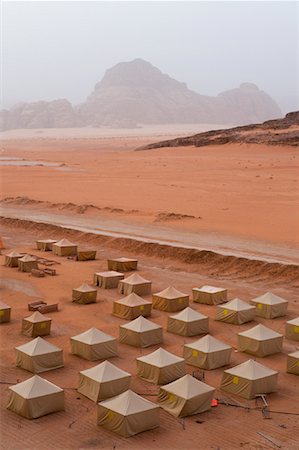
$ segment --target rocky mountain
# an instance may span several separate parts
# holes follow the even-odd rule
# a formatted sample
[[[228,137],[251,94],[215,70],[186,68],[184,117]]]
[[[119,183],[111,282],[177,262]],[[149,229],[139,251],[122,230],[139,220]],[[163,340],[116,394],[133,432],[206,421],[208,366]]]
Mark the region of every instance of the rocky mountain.
[[[97,126],[126,127],[130,128],[143,124],[194,123],[246,124],[281,117],[281,112],[278,106],[272,98],[253,84],[244,82],[239,88],[223,92],[215,97],[202,95],[188,89],[187,85],[171,78],[149,63],[141,59],[137,59],[130,62],[122,62],[108,70],[101,81],[95,85],[94,90],[84,103],[74,107],[66,100],[56,100],[52,102],[22,103],[9,110],[1,111],[2,129],[23,128]]]

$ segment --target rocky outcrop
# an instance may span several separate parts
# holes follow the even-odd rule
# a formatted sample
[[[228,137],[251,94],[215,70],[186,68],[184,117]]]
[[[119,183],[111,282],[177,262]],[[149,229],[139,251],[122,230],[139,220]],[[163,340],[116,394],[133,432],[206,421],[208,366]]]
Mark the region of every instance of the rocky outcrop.
[[[0,119],[2,123],[1,129],[21,128],[68,127],[86,126],[132,128],[144,124],[199,123],[243,124],[263,121],[269,119],[281,117],[281,111],[272,98],[253,84],[244,83],[238,88],[221,93],[216,97],[202,95],[188,89],[187,85],[173,79],[142,59],[137,59],[133,61],[120,63],[108,70],[102,80],[96,84],[94,90],[84,103],[73,108],[67,100],[56,100],[52,102],[23,103],[16,106],[9,111],[2,111]]]

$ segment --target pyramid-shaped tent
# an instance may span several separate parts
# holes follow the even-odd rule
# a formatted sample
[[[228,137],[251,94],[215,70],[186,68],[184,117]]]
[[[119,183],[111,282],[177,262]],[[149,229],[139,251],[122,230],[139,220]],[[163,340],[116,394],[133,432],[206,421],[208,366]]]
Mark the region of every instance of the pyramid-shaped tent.
[[[273,354],[281,352],[282,349],[283,337],[282,335],[268,328],[261,324],[260,324],[246,331],[242,332],[238,334],[238,347],[239,351],[245,352],[255,356],[262,357]]]
[[[103,272],[98,272],[94,274],[94,284],[99,287],[105,289],[110,289],[117,288],[120,280],[124,279],[124,274],[116,271],[107,271]]]
[[[192,291],[193,297],[193,301],[199,303],[212,305],[216,304],[216,305],[227,302],[227,290],[223,288],[216,287],[207,285],[205,285],[199,288],[193,288]]]
[[[6,323],[10,322],[11,314],[11,307],[8,305],[4,303],[0,302],[0,323]]]
[[[153,429],[159,426],[159,406],[147,400],[130,390],[129,390],[113,398],[105,401],[98,404],[97,415],[97,424],[124,437],[129,437],[142,432]]]
[[[256,310],[255,306],[249,304],[237,298],[228,302],[224,305],[217,305],[216,312],[215,320],[238,325],[254,320],[255,314],[255,310]]]
[[[183,293],[171,286],[158,293],[152,295],[153,303],[153,308],[156,309],[169,312],[176,312],[181,310],[185,308],[189,305],[189,295]]]
[[[48,239],[41,239],[36,241],[37,249],[41,251],[52,251],[53,247],[53,243],[54,245],[57,241],[58,240]]]
[[[36,418],[55,412],[64,410],[64,391],[60,388],[52,383],[36,375],[25,381],[10,387],[10,396],[7,408],[24,417],[30,419]]]
[[[96,366],[80,372],[79,375],[79,381],[78,392],[82,394],[95,402],[112,397],[116,396],[129,389],[131,379],[131,375],[115,366],[108,361],[104,361]]]
[[[119,281],[118,289],[120,294],[127,295],[128,295],[133,292],[137,294],[138,295],[147,295],[151,293],[151,281],[149,281],[145,279],[138,274],[134,273],[128,277],[123,280]]]
[[[41,337],[37,337],[37,338],[23,345],[16,347],[16,366],[20,367],[33,373],[38,373],[63,367],[63,351],[54,345],[48,342]]]
[[[163,339],[163,330],[161,326],[154,323],[150,321],[142,316],[138,316],[137,318],[130,322],[119,327],[119,342],[122,343],[138,347],[147,347],[153,345],[162,343]]]
[[[287,373],[290,373],[295,375],[299,375],[299,351],[295,351],[295,352],[288,354],[287,359]]]
[[[51,330],[51,323],[52,319],[36,311],[30,317],[23,318],[22,323],[22,333],[27,336],[32,337],[42,336],[49,335]]]
[[[115,338],[95,328],[91,328],[86,331],[80,334],[70,338],[71,344],[71,353],[79,356],[85,359],[93,361],[98,360],[110,358],[118,355],[117,343]]]
[[[183,358],[178,357],[167,351],[161,348],[145,356],[140,357],[136,359],[137,365],[137,375],[141,378],[149,382],[160,385],[168,383],[184,376],[186,372],[185,367],[185,362]]]
[[[53,244],[52,247],[53,253],[59,256],[72,256],[77,254],[77,252],[78,246],[75,244],[66,239],[61,239],[61,240]]]
[[[5,266],[10,267],[18,267],[18,259],[23,258],[21,257],[25,256],[16,251],[13,251],[5,255]]]
[[[192,336],[209,333],[209,321],[208,317],[196,311],[189,307],[187,307],[177,314],[173,316],[168,317],[167,327],[167,331],[173,333],[184,336]]]
[[[108,270],[114,270],[120,272],[127,272],[137,270],[138,260],[124,257],[113,259],[108,259],[107,262],[108,266]]]
[[[164,386],[160,387],[158,397],[158,404],[168,412],[176,417],[183,417],[204,412],[211,408],[212,401],[215,390],[213,387],[199,381],[190,375],[188,374],[183,377]]]
[[[224,391],[239,395],[244,398],[249,399],[255,398],[256,394],[265,394],[277,391],[277,381],[278,373],[252,360],[248,360],[243,363],[230,369],[224,371],[220,387]]]
[[[272,319],[278,317],[285,316],[287,313],[288,301],[270,292],[268,292],[263,295],[251,300],[251,304],[256,305],[256,315],[268,319]]]
[[[299,317],[296,318],[288,321],[287,321],[285,325],[285,334],[288,339],[293,339],[291,340],[299,341]]]
[[[189,344],[184,345],[183,355],[185,359],[187,364],[209,370],[215,369],[226,365],[230,363],[232,348],[228,345],[210,335],[207,335]]]
[[[21,258],[18,259],[18,269],[23,272],[31,272],[32,269],[38,269],[38,263],[36,258],[29,255],[26,255]]]
[[[85,283],[84,283],[80,286],[72,290],[72,302],[80,304],[85,304],[96,303],[97,295],[97,289],[96,289],[89,285]]]
[[[140,316],[149,317],[151,314],[152,303],[146,300],[134,293],[132,293],[127,296],[119,300],[113,301],[113,314],[118,317],[129,320],[132,320]]]

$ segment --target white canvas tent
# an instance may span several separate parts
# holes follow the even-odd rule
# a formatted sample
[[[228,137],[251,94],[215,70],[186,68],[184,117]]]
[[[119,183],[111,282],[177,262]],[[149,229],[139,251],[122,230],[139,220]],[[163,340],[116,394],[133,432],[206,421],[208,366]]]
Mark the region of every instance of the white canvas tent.
[[[273,354],[278,353],[282,351],[283,336],[280,334],[260,324],[244,332],[238,333],[238,350],[244,352],[248,353],[255,356],[262,357]]]
[[[25,336],[33,337],[49,335],[51,330],[51,323],[52,319],[36,311],[30,316],[22,319],[22,334],[27,335]]]
[[[184,345],[183,355],[185,359],[187,364],[204,369],[209,370],[215,369],[226,365],[230,363],[232,348],[228,345],[210,335],[207,335],[194,342]]]
[[[72,256],[77,255],[77,252],[78,246],[75,244],[66,239],[61,239],[61,240],[53,244],[52,247],[53,253],[59,256]]]
[[[80,334],[70,338],[71,344],[71,353],[75,355],[79,356],[85,359],[92,361],[111,358],[118,355],[117,342],[115,338],[95,328],[91,328],[86,331]]]
[[[143,348],[162,343],[163,339],[163,330],[161,326],[154,323],[150,321],[142,316],[140,316],[132,321],[119,327],[119,342],[130,345]]]
[[[120,272],[125,272],[137,270],[138,260],[136,259],[135,259],[123,257],[119,258],[113,259],[108,259],[107,262],[108,266],[108,270],[113,270]]]
[[[214,286],[205,285],[199,288],[193,288],[192,291],[193,297],[193,301],[199,303],[212,305],[216,305],[227,302],[227,290],[223,288],[214,287]]]
[[[220,389],[230,393],[238,395],[246,399],[253,399],[258,394],[265,394],[277,391],[277,382],[278,372],[275,371],[264,366],[253,360],[248,360],[243,363],[230,369],[225,370],[223,374]]]
[[[145,356],[140,357],[136,359],[137,365],[137,376],[151,383],[161,385],[168,383],[182,377],[186,374],[185,363],[184,359],[176,356],[169,352],[161,348]]]
[[[177,314],[173,316],[168,316],[167,331],[176,334],[184,336],[192,336],[209,333],[209,318],[206,316],[196,311],[189,307],[188,307],[183,310]]]
[[[38,337],[33,340],[23,345],[19,346],[15,348],[16,352],[16,366],[20,367],[33,373],[39,373],[63,367],[63,350],[48,342],[40,337]]]
[[[163,311],[170,312],[176,312],[181,310],[185,308],[189,305],[189,295],[183,293],[171,286],[158,293],[153,294],[152,298],[153,302],[153,308]]]
[[[294,375],[299,375],[299,351],[295,351],[295,352],[288,354],[287,359],[287,373],[296,374]]]
[[[256,305],[256,315],[268,319],[272,319],[278,317],[285,316],[287,313],[288,301],[270,292],[268,292],[263,295],[251,300],[251,304]]]
[[[94,288],[85,283],[84,283],[80,286],[72,290],[72,302],[80,304],[85,304],[96,303],[97,297],[97,289]]]
[[[149,281],[145,279],[138,274],[134,273],[128,277],[123,280],[122,279],[119,283],[118,288],[120,294],[128,295],[133,292],[140,296],[145,295],[147,295],[151,293],[151,281]]]
[[[103,272],[98,272],[94,274],[94,284],[99,287],[105,289],[110,289],[117,288],[120,280],[124,279],[124,274],[116,271],[107,271]]]
[[[13,251],[5,255],[5,266],[10,267],[18,267],[18,259],[23,258],[21,257],[25,256],[16,251]]]
[[[36,258],[29,255],[26,255],[21,258],[18,259],[18,269],[22,272],[31,272],[32,269],[38,269],[38,263]]]
[[[151,430],[159,426],[159,406],[147,400],[130,390],[129,390],[113,398],[105,401],[98,404],[97,415],[97,421],[98,425],[103,427],[108,430],[118,434],[124,437],[129,437],[148,430]]]
[[[132,320],[142,315],[144,317],[148,317],[151,315],[152,303],[146,300],[134,293],[132,293],[127,296],[119,300],[115,300],[113,303],[113,314],[118,317],[129,320]]]
[[[10,391],[10,396],[7,408],[12,411],[28,419],[33,419],[52,413],[64,410],[64,391],[54,384],[36,375],[25,381],[9,387]]]
[[[291,340],[299,341],[299,317],[296,318],[288,321],[287,321],[285,325],[285,334],[288,339],[293,339]]]
[[[131,375],[112,364],[108,361],[104,361],[96,366],[80,372],[79,375],[79,379],[78,392],[95,402],[112,397],[116,396],[129,389],[131,379]]]
[[[158,404],[165,410],[176,417],[184,417],[201,413],[210,409],[211,407],[213,396],[216,389],[204,383],[199,381],[190,375],[188,374],[183,377],[166,385],[160,387],[158,397]]]
[[[52,251],[53,247],[53,243],[54,245],[57,241],[58,240],[48,239],[41,239],[36,241],[37,249],[41,251]]]
[[[4,303],[0,302],[0,323],[6,323],[10,322],[11,314],[11,307],[8,305]]]
[[[256,310],[255,306],[249,304],[237,298],[228,302],[224,305],[217,305],[216,309],[216,313],[215,320],[238,325],[254,320],[255,314],[255,310]]]

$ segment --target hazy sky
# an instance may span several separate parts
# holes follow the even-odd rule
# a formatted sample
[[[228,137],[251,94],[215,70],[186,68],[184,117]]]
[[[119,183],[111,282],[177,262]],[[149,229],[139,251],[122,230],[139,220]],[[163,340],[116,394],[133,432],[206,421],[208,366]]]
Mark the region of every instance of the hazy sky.
[[[174,78],[187,83],[188,87],[202,94],[215,95],[224,90],[239,86],[244,81],[253,82],[278,100],[283,109],[295,109],[299,93],[299,2],[101,2],[83,2],[2,2],[2,19],[3,107],[9,107],[20,101],[52,100],[56,98],[66,98],[75,104],[83,102],[108,68],[121,61],[143,58]]]

